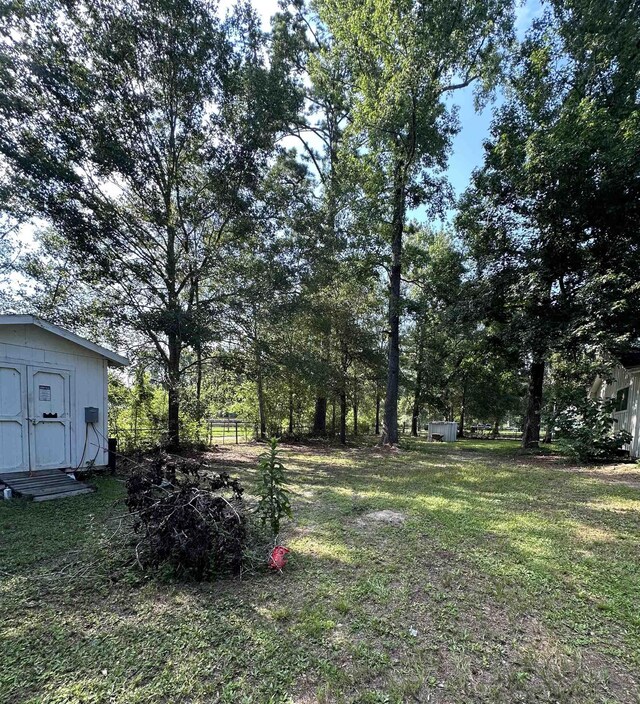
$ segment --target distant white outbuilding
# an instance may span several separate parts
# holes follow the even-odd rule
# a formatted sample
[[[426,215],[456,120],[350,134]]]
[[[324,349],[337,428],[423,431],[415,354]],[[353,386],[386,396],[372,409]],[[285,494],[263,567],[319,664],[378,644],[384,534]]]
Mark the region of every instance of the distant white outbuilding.
[[[632,436],[631,443],[624,448],[629,450],[631,457],[640,457],[640,349],[635,349],[618,355],[617,364],[609,381],[597,376],[590,390],[589,395],[592,399],[608,400],[615,399],[614,409],[612,413],[615,423],[614,430],[627,430]]]
[[[453,442],[457,441],[457,436],[458,426],[457,422],[439,421],[433,421],[428,423],[428,437],[430,441],[434,439],[434,435],[446,442]]]
[[[108,366],[123,367],[129,363],[126,358],[64,329],[29,315],[0,315],[0,475],[17,472],[60,469],[71,470],[89,466],[102,467],[107,465]]]

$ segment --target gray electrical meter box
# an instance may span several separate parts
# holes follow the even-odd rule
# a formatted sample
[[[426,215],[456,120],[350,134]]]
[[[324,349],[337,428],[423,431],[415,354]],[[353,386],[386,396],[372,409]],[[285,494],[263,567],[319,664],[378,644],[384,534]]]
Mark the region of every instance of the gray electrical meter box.
[[[85,407],[85,423],[97,423],[99,419],[99,409],[96,407]]]

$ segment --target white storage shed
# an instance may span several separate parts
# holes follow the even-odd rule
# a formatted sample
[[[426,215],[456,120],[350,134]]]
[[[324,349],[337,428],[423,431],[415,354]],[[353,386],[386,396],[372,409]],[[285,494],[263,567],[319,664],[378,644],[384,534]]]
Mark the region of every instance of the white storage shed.
[[[433,435],[441,436],[443,441],[448,442],[453,442],[457,441],[457,434],[458,426],[457,422],[437,421],[433,421],[428,424],[428,436],[429,440],[433,440]]]
[[[27,471],[74,470],[82,467],[107,465],[108,366],[123,367],[129,363],[126,358],[61,328],[29,315],[0,315],[0,475]]]

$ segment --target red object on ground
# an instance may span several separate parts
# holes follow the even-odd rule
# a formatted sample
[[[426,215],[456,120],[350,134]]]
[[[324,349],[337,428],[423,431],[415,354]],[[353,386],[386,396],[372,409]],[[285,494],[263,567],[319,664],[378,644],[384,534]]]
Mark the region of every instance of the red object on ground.
[[[268,562],[269,568],[280,571],[284,568],[287,562],[288,558],[287,556],[290,550],[283,546],[279,545],[274,547],[270,555]]]

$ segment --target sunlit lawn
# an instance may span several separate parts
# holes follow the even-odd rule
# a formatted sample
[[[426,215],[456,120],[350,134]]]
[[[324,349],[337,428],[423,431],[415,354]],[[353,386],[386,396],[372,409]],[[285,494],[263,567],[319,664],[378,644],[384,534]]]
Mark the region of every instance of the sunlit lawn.
[[[143,578],[134,567],[122,568],[123,540],[114,519],[123,514],[121,482],[113,477],[96,480],[96,494],[42,504],[0,503],[0,701],[16,702],[640,702],[640,477],[635,466],[577,471],[553,455],[539,458],[518,455],[516,443],[479,441],[444,445],[406,440],[401,452],[389,453],[370,446],[347,448],[286,447],[295,497],[295,522],[287,526],[284,537],[293,554],[284,575],[260,573],[203,585],[179,585]],[[219,458],[230,463],[250,489],[255,479],[254,459],[259,447],[223,449]],[[384,508],[403,513],[407,521],[400,527],[371,522],[367,514]]]

